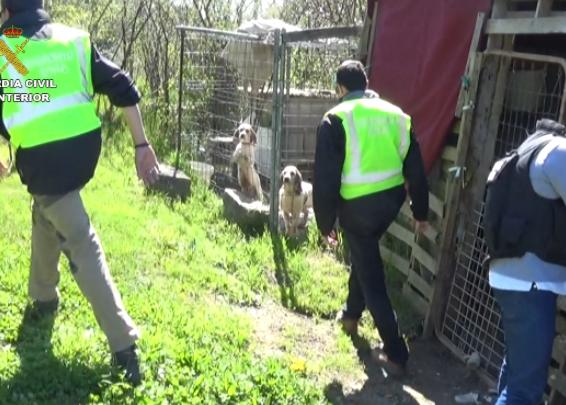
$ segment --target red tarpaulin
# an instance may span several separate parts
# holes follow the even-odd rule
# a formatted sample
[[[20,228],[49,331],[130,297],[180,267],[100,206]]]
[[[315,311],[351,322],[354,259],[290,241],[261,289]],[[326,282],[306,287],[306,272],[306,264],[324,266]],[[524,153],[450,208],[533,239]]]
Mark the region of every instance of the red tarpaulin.
[[[399,106],[413,118],[413,123],[421,148],[428,173],[441,153],[452,124],[462,77],[464,73],[478,12],[488,12],[491,6],[491,0],[378,0],[378,21],[374,24],[375,40],[370,62],[370,87],[379,93],[381,97]],[[369,0],[368,13],[372,13],[377,0]]]

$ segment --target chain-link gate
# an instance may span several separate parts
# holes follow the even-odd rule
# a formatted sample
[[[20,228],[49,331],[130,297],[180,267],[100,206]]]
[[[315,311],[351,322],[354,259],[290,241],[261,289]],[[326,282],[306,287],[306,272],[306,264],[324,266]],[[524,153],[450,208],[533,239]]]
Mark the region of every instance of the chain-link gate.
[[[193,174],[210,180],[212,185],[219,190],[229,187],[238,188],[236,167],[230,160],[235,147],[233,133],[240,123],[251,124],[257,137],[255,152],[256,167],[270,208],[270,222],[274,227],[278,222],[278,200],[279,174],[283,166],[291,164],[300,168],[306,181],[311,179],[317,127],[323,114],[335,104],[333,79],[335,70],[341,61],[354,56],[357,50],[359,27],[299,31],[287,33],[277,30],[263,36],[191,27],[178,27],[181,37],[181,63],[178,116],[179,146],[189,158],[188,167]]]
[[[480,192],[470,197],[473,201],[472,211],[463,216],[459,225],[456,258],[456,268],[440,332],[440,339],[451,349],[462,357],[477,352],[481,358],[481,368],[486,376],[491,379],[497,379],[504,352],[504,340],[500,314],[492,295],[488,281],[488,268],[484,265],[487,249],[483,236],[482,222],[484,209],[485,187]],[[566,60],[558,58],[499,51],[493,51],[485,54],[483,59],[496,58],[502,66],[507,68],[505,83],[501,90],[502,108],[493,152],[481,162],[483,167],[491,167],[494,161],[520,145],[535,128],[537,120],[544,118],[563,120],[566,100],[565,88]]]

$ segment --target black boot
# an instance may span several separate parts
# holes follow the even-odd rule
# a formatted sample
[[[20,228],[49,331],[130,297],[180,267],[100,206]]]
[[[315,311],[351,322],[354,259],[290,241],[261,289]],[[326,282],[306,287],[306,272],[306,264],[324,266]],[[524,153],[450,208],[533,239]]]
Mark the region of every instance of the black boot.
[[[40,319],[46,316],[52,315],[56,313],[58,309],[59,303],[59,298],[54,299],[49,301],[39,301],[37,300],[33,301],[31,308],[31,315],[33,319]]]
[[[112,354],[112,358],[111,365],[120,369],[124,371],[124,376],[127,381],[133,386],[137,386],[141,383],[142,375],[140,371],[139,362],[138,356],[136,350],[136,346],[135,344],[126,349]]]

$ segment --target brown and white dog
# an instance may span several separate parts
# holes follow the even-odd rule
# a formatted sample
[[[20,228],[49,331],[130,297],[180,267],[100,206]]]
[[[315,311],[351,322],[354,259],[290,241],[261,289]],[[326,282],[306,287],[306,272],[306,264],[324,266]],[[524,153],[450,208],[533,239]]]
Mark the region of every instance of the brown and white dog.
[[[263,193],[259,176],[255,168],[255,146],[257,143],[257,136],[251,125],[246,123],[241,123],[235,131],[234,136],[234,141],[238,143],[232,157],[232,162],[238,164],[238,180],[242,193],[248,197],[258,201],[263,201]]]
[[[286,166],[281,174],[281,187],[279,191],[279,204],[280,214],[283,218],[285,229],[285,233],[290,236],[295,235],[300,227],[307,226],[309,211],[312,207],[312,184],[303,181],[300,171],[294,166]]]

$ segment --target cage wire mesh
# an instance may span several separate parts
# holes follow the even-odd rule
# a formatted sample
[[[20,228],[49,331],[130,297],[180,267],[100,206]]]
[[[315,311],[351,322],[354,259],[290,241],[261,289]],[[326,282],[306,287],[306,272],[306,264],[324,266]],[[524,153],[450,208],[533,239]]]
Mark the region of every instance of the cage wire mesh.
[[[356,36],[344,36],[320,38],[310,41],[286,42],[284,59],[285,67],[285,93],[283,109],[281,165],[296,165],[303,175],[304,180],[311,181],[313,172],[317,128],[324,113],[336,104],[334,77],[337,66],[343,61],[354,57],[357,50]]]
[[[216,188],[235,187],[237,183],[235,166],[231,162],[231,157],[236,145],[233,138],[234,133],[240,123],[249,123],[256,129],[262,120],[270,120],[273,104],[271,94],[273,67],[273,44],[259,40],[255,36],[210,30],[186,28],[182,31],[185,59],[181,74],[183,78],[183,103],[180,110],[180,122],[182,137],[182,148],[185,156],[189,158],[188,168],[199,177],[211,180],[211,184]],[[270,159],[265,155],[269,152],[270,134],[258,133],[258,144],[256,150],[256,161]],[[264,184],[269,181],[269,174],[262,170],[258,170]]]
[[[501,316],[488,284],[488,269],[484,264],[487,248],[483,235],[482,221],[484,212],[484,194],[475,197],[476,202],[472,212],[461,225],[456,257],[456,268],[443,321],[441,332],[444,340],[448,340],[451,347],[463,355],[469,355],[477,351],[481,358],[481,369],[494,380],[498,376],[504,353],[504,338],[501,323]],[[530,133],[534,132],[537,120],[544,118],[559,120],[564,116],[565,63],[545,61],[545,57],[515,56],[488,56],[504,58],[509,67],[495,148],[494,156],[482,163],[491,166],[494,161],[520,145]]]
[[[190,171],[198,177],[210,179],[211,185],[218,190],[229,187],[237,189],[237,168],[230,160],[236,145],[232,136],[241,122],[251,124],[257,137],[254,160],[267,201],[271,204],[272,218],[277,196],[276,190],[279,186],[279,173],[284,165],[295,165],[301,170],[305,180],[311,180],[314,160],[317,127],[324,113],[337,102],[334,92],[334,72],[339,63],[356,55],[358,27],[301,31],[285,34],[278,31],[261,37],[247,34],[198,28],[179,27],[182,40],[182,61],[181,65],[179,120],[182,154]]]

